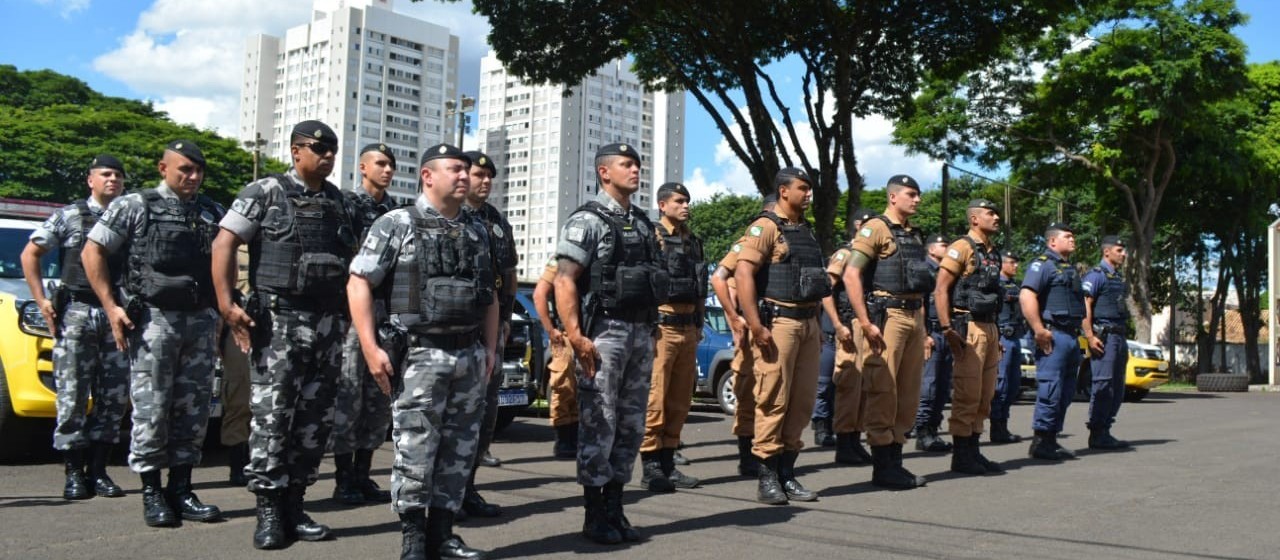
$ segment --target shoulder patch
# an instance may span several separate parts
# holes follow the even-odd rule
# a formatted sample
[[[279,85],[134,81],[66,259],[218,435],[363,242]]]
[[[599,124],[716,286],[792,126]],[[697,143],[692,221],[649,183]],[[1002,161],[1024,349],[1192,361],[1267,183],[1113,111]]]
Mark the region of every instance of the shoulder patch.
[[[1093,289],[1093,283],[1089,281],[1084,281],[1086,282],[1082,282],[1082,286],[1083,290],[1088,291],[1092,291]]]
[[[865,227],[860,230],[859,234],[863,237],[870,237],[872,233],[872,231],[870,227]]]
[[[572,226],[567,229],[566,234],[567,239],[572,242],[582,242],[585,237],[585,229],[579,226]]]
[[[959,256],[959,251],[955,249],[949,249],[946,254],[950,258],[958,260],[960,255]]]
[[[834,256],[834,260],[838,262],[844,261],[845,259],[845,252],[841,251],[837,252]]]
[[[740,243],[736,243],[731,247],[731,252],[736,253],[740,253],[742,247]]]
[[[1037,272],[1041,270],[1042,261],[1037,261],[1030,264],[1029,271],[1032,272]]]
[[[763,228],[760,226],[751,226],[748,231],[749,236],[758,237],[762,234]]]

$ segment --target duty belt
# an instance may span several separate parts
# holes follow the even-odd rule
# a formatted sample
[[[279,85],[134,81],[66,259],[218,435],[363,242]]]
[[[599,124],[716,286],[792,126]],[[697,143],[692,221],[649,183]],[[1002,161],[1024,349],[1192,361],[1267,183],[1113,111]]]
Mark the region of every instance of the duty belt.
[[[345,313],[347,309],[346,298],[340,295],[329,298],[302,296],[293,296],[263,293],[268,308],[275,311],[282,310],[317,312],[340,312]]]
[[[965,311],[960,314],[962,314],[968,317],[971,322],[982,323],[995,323],[999,315],[995,313],[985,314],[977,314]]]
[[[1100,338],[1104,338],[1112,334],[1127,337],[1127,326],[1123,325],[1095,325],[1093,329],[1094,333]]]
[[[890,296],[876,296],[872,295],[871,301],[887,309],[901,309],[910,311],[923,308],[924,298],[914,299],[909,299]]]
[[[76,302],[98,307],[101,307],[101,302],[95,293],[83,291],[69,290],[68,293],[68,300],[71,302]]]
[[[763,304],[769,306],[774,317],[780,317],[798,320],[806,320],[816,317],[818,312],[818,306],[802,307],[786,307],[766,302]]]
[[[658,323],[662,325],[673,326],[693,326],[697,324],[697,318],[696,314],[675,314],[659,313]]]
[[[436,334],[432,333],[407,333],[406,337],[410,347],[432,348],[447,351],[455,351],[467,348],[475,344],[479,339],[480,329],[460,333]]]
[[[650,310],[645,308],[633,309],[597,309],[596,314],[600,317],[630,322],[645,322],[650,316]]]
[[[1046,328],[1070,334],[1078,337],[1081,332],[1081,327],[1078,325],[1069,325],[1050,322],[1045,323]]]

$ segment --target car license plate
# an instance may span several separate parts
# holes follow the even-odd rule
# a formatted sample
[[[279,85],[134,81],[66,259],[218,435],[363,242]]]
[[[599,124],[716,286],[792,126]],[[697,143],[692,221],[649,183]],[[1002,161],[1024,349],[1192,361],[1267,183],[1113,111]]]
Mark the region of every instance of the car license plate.
[[[528,394],[522,389],[506,390],[500,392],[498,396],[498,404],[503,407],[508,406],[521,406],[528,405]]]

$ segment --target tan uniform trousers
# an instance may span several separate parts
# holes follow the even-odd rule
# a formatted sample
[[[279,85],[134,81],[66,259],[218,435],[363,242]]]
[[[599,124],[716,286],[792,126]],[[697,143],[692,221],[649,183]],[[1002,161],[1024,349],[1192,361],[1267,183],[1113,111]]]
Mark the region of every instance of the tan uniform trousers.
[[[579,418],[579,410],[576,392],[576,386],[575,363],[572,351],[566,340],[560,344],[550,343],[549,347],[552,358],[548,365],[548,394],[551,424],[556,427],[577,423]]]
[[[674,449],[679,445],[681,432],[689,413],[698,371],[696,358],[699,339],[699,328],[694,325],[680,326],[660,325],[657,332],[650,391],[646,414],[645,432],[640,451],[651,452],[666,448]]]
[[[859,349],[865,347],[860,327],[855,324],[850,326],[853,336],[852,348],[836,340],[835,370],[833,376],[835,387],[833,429],[836,434],[843,434],[863,431],[864,420],[863,415],[865,395],[863,389],[863,379],[859,353]]]
[[[821,355],[821,331],[817,318],[800,320],[778,317],[773,320],[771,332],[776,351],[770,356],[753,344],[754,361],[756,414],[753,454],[761,458],[769,458],[784,451],[798,451],[803,448],[802,433],[809,423],[814,408]]]
[[[905,435],[914,425],[918,405],[924,359],[924,309],[910,311],[893,308],[886,310],[887,318],[882,333],[887,348],[879,355],[866,348],[862,364],[865,399],[864,418],[867,441],[872,446],[883,446],[906,441]]]
[[[734,357],[731,363],[731,368],[734,373],[734,391],[736,405],[732,432],[735,436],[744,437],[753,437],[755,432],[755,405],[756,401],[754,395],[755,381],[753,364],[754,360],[753,348],[750,341],[750,331],[743,333],[741,345],[735,349]]]
[[[248,356],[235,344],[234,337],[228,333],[222,340],[221,357],[223,372],[219,397],[224,411],[221,419],[220,442],[227,447],[247,442],[250,434],[250,421],[252,416],[250,406],[250,374]]]
[[[966,344],[962,353],[953,355],[953,372],[951,413],[949,420],[949,430],[953,437],[965,437],[982,433],[984,421],[989,417],[1001,355],[998,327],[993,323],[970,322],[967,329]]]

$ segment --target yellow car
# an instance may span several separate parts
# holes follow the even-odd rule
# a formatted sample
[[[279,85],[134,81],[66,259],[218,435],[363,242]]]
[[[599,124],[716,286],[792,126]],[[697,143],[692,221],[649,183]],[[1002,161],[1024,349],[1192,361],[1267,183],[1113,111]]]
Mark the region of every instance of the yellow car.
[[[1146,397],[1152,389],[1169,382],[1169,364],[1164,358],[1164,351],[1162,347],[1127,340],[1129,355],[1126,374],[1125,401],[1136,402]],[[1091,386],[1090,382],[1092,374],[1086,350],[1088,346],[1087,341],[1084,337],[1080,337],[1079,341],[1083,359],[1078,373],[1075,399],[1089,401]],[[1024,339],[1022,349],[1022,374],[1023,388],[1034,391],[1035,381],[1034,343],[1028,339]]]
[[[56,411],[52,356],[54,343],[43,316],[33,301],[21,269],[20,256],[30,234],[41,223],[33,220],[0,218],[0,455],[17,455],[31,448],[32,444],[50,446],[50,423],[37,420],[55,418]],[[41,262],[41,269],[45,278],[58,278],[58,252],[50,251]]]

